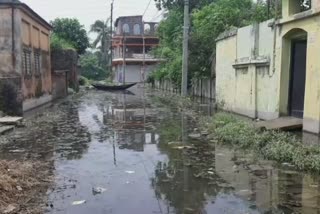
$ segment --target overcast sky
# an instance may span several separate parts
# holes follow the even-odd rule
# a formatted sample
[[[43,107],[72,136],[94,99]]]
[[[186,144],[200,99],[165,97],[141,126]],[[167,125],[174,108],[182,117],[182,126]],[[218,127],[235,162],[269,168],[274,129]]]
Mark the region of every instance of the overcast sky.
[[[20,0],[27,4],[36,12],[41,16],[48,21],[52,20],[58,17],[62,17],[77,18],[88,30],[90,26],[95,20],[101,19],[105,19],[110,16],[110,8],[111,0],[86,0],[88,1],[80,0],[82,1],[76,0]],[[114,18],[117,18],[118,16],[137,15],[142,15],[147,7],[150,0],[114,0]],[[158,21],[161,16],[161,12],[157,10],[155,5],[154,0],[151,0],[150,5],[144,17],[144,21]]]

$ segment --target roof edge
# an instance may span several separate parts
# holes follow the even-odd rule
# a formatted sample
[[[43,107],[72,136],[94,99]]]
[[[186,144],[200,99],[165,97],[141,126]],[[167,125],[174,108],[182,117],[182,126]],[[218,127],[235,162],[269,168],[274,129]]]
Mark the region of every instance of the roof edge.
[[[50,24],[43,18],[31,8],[26,4],[21,2],[0,2],[0,6],[2,5],[6,6],[7,4],[7,6],[16,7],[26,10],[28,12],[40,21],[43,25],[47,27],[48,30],[52,30],[53,28],[51,24]]]

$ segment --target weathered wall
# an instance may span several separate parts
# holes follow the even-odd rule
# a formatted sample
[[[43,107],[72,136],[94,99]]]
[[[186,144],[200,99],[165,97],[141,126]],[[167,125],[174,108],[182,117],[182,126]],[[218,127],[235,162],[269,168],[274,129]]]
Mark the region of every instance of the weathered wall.
[[[59,71],[66,71],[67,75],[67,81],[68,79],[67,87],[73,88],[74,90],[78,91],[79,89],[79,75],[77,63],[78,63],[78,56],[76,52],[72,50],[54,50],[56,51],[52,51],[51,56],[52,68],[52,72]]]
[[[303,123],[304,130],[315,133],[320,133],[320,64],[319,60],[320,40],[320,27],[319,22],[320,18],[319,14],[320,10],[318,1],[314,1],[313,9],[302,13],[287,16],[280,20],[279,26],[281,39],[278,44],[276,50],[278,58],[277,63],[277,67],[282,71],[282,77],[278,84],[281,86],[280,105],[280,109],[283,114],[287,114],[288,98],[289,89],[288,86],[288,82],[290,70],[290,51],[291,49],[290,42],[292,38],[302,32],[307,33],[307,51],[306,80],[304,110],[304,125]],[[286,5],[282,10],[287,11]]]
[[[191,88],[189,88],[189,95],[197,97],[199,97],[211,99],[215,99],[215,80],[213,79],[200,79],[196,80],[193,80],[192,83]],[[173,93],[180,94],[181,92],[180,86],[178,86],[174,84],[169,80],[163,80],[159,81],[155,81],[152,86],[157,89],[168,91]]]
[[[21,89],[21,77],[19,76],[15,76],[17,77],[11,76],[13,77],[0,77],[0,111],[8,115],[16,116],[17,115],[19,116],[23,114],[23,107],[22,102],[23,102],[22,98]]]
[[[22,66],[21,71],[23,81],[22,82],[22,88],[24,100],[24,112],[43,104],[51,101],[52,97],[51,65],[50,58],[50,41],[49,37],[50,31],[39,22],[32,17],[28,14],[21,10],[20,9],[17,17],[20,17],[21,40],[22,42],[21,47],[21,57],[20,57]],[[26,70],[26,63],[21,60],[25,60],[23,52],[27,50],[30,52],[31,72]],[[39,58],[35,55],[39,54]],[[38,64],[36,58],[38,59]]]
[[[264,119],[273,119],[279,117],[279,111],[278,106],[279,102],[278,97],[279,92],[278,83],[279,73],[274,72],[273,59],[273,48],[274,34],[273,29],[268,26],[271,20],[262,23],[248,26],[229,33],[225,33],[217,42],[216,82],[216,91],[217,101],[224,109],[254,118],[258,117]]]
[[[194,96],[207,98],[211,99],[215,99],[215,79],[211,78],[206,78],[208,79],[194,79],[192,82],[191,88],[190,90],[190,94]]]
[[[68,84],[67,83],[67,73],[65,72],[52,72],[52,84],[53,88],[52,91],[53,99],[57,99],[66,97],[67,95]]]
[[[12,72],[14,71],[12,59],[12,10],[9,8],[2,8],[0,6],[0,57],[0,72],[6,72],[4,73]]]

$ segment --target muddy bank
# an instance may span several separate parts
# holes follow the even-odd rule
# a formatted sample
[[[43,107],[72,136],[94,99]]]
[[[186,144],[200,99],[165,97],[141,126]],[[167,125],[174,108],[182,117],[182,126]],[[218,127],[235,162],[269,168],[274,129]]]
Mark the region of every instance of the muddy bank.
[[[45,163],[38,161],[30,162],[32,161],[10,161],[0,160],[0,213],[8,214],[13,213],[40,214],[44,212],[44,205],[46,202],[45,197],[46,191],[52,182],[52,173],[50,167]]]

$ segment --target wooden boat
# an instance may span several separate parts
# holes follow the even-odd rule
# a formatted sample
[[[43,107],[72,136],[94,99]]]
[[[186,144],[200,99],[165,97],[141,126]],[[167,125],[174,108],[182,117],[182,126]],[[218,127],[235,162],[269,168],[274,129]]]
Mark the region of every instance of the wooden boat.
[[[126,90],[136,85],[137,83],[128,84],[120,85],[109,85],[98,83],[93,83],[92,86],[99,90],[110,91],[117,91]]]

